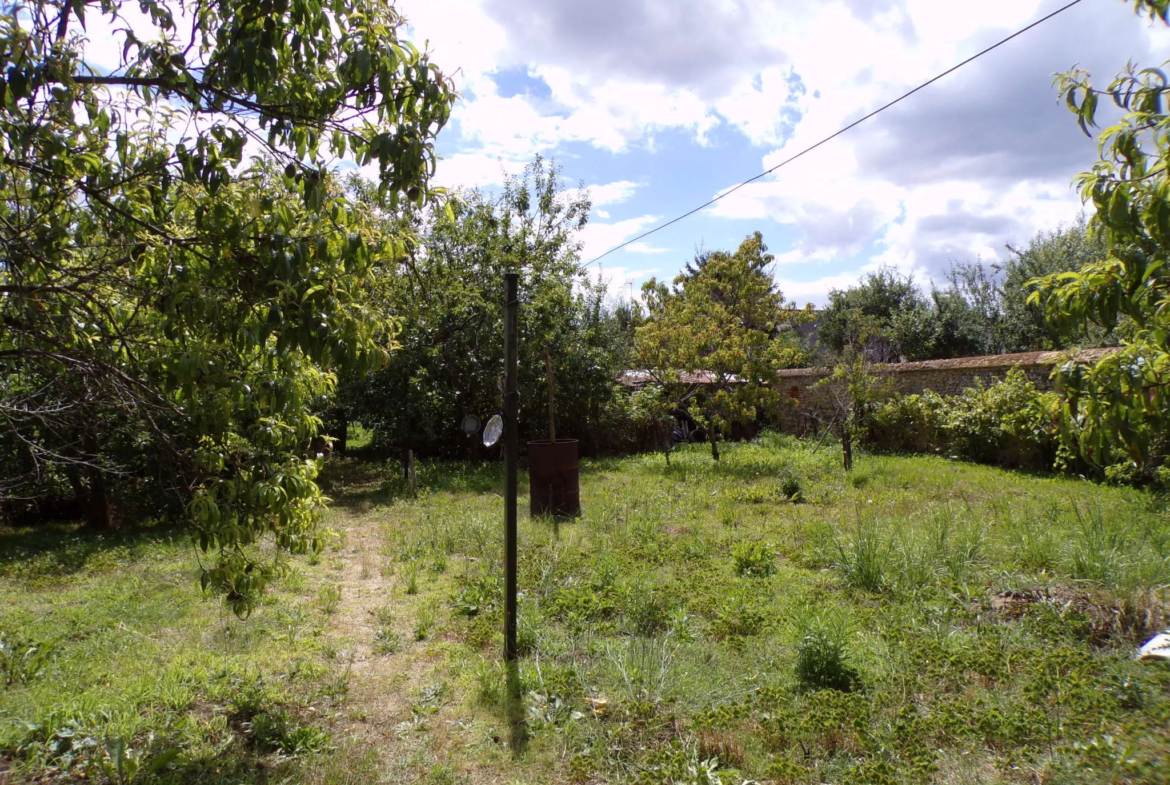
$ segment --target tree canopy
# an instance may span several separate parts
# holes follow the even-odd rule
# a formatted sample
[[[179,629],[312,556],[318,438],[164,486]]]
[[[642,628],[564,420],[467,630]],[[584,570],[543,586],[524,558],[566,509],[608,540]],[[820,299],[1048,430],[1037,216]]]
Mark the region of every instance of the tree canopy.
[[[1022,247],[1008,245],[1009,257],[1001,264],[988,264],[979,260],[952,263],[944,284],[924,293],[911,276],[886,268],[864,275],[856,286],[831,292],[827,306],[819,315],[818,336],[823,346],[839,357],[862,348],[871,362],[897,362],[1108,345],[1116,341],[1115,332],[1093,325],[1075,325],[1046,318],[1044,308],[1028,299],[1035,289],[1035,280],[1043,276],[1078,270],[1105,257],[1105,244],[1099,235],[1091,234],[1084,215],[1070,225],[1039,232]]]
[[[697,400],[708,429],[714,456],[718,458],[716,434],[727,431],[733,424],[753,420],[764,406],[780,404],[781,396],[775,385],[777,371],[802,364],[808,355],[792,327],[805,316],[793,303],[786,303],[771,274],[772,256],[768,254],[760,232],[748,236],[734,253],[720,252],[704,253],[702,262],[675,279],[671,288],[653,278],[642,287],[648,310],[647,322],[637,329],[638,362],[682,403],[695,397],[697,387],[684,383],[684,374],[707,374],[711,379],[707,390]]]
[[[521,427],[529,439],[546,438],[545,351],[550,355],[557,387],[556,402],[559,438],[579,438],[587,450],[608,446],[596,424],[614,395],[614,386],[630,355],[628,336],[612,317],[604,286],[590,280],[579,267],[580,232],[588,218],[590,202],[582,192],[566,188],[555,164],[537,158],[521,175],[509,179],[497,197],[477,191],[461,192],[448,210],[385,214],[385,222],[406,221],[418,239],[408,255],[396,260],[379,305],[402,326],[399,347],[380,371],[344,379],[338,399],[354,418],[373,428],[380,443],[429,455],[466,456],[480,453],[459,426],[465,414],[484,416],[495,412],[502,404],[498,383],[503,360],[502,283],[506,271],[521,272],[520,353]]]
[[[116,524],[120,506],[139,504],[143,515],[172,507],[184,510],[197,545],[215,559],[204,567],[203,584],[222,592],[242,614],[276,567],[253,547],[265,536],[289,552],[318,547],[316,463],[302,453],[319,426],[309,403],[335,383],[331,369],[365,368],[393,347],[394,323],[381,320],[364,299],[375,266],[405,253],[403,236],[374,221],[367,206],[348,198],[329,168],[343,157],[374,172],[389,203],[426,201],[434,162],[432,139],[448,118],[454,96],[449,82],[423,54],[398,36],[404,20],[381,0],[279,0],[200,2],[73,0],[8,5],[0,17],[0,465],[0,497],[9,515],[50,502],[67,488],[84,501],[92,524]],[[88,30],[99,28],[122,44],[119,62],[112,67],[89,56]]]

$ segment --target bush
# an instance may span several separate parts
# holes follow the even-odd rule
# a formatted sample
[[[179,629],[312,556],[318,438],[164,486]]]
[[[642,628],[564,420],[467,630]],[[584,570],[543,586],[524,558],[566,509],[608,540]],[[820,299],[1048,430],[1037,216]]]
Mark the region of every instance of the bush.
[[[896,396],[875,408],[866,429],[866,443],[873,449],[916,452],[935,452],[954,457],[1017,468],[1051,469],[1057,456],[1058,436],[1056,413],[1060,398],[1054,393],[1039,393],[1020,367],[1010,369],[1006,377],[987,386],[977,379],[974,386],[955,396],[942,396],[929,390],[919,395]]]

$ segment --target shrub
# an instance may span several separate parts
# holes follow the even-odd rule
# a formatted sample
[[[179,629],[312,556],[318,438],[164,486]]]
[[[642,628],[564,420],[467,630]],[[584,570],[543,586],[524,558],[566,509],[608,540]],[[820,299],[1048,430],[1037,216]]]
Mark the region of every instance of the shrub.
[[[1052,468],[1057,454],[1058,438],[1056,413],[1059,399],[1055,393],[1040,393],[1019,367],[1010,370],[1005,378],[986,386],[978,378],[974,386],[955,396],[943,396],[928,390],[920,395],[896,396],[878,406],[871,415],[866,432],[866,443],[874,449],[917,452],[934,452],[975,461],[1022,468]]]

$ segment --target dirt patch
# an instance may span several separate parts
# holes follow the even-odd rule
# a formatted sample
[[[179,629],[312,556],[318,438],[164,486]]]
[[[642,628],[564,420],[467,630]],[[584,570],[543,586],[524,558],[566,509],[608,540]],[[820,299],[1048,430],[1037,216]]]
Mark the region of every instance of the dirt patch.
[[[1107,591],[1076,587],[1058,586],[1052,587],[1009,590],[992,595],[989,602],[990,610],[1005,618],[1014,620],[1047,607],[1063,613],[1075,613],[1084,617],[1087,624],[1087,640],[1096,645],[1119,640],[1131,642],[1144,639],[1150,635],[1165,628],[1170,618],[1170,611],[1165,598],[1157,592],[1121,599]]]
[[[413,641],[414,615],[393,575],[384,569],[386,558],[382,553],[384,534],[374,516],[348,513],[337,509],[332,524],[343,533],[344,539],[339,569],[332,578],[340,589],[340,599],[330,619],[329,633],[340,641],[350,686],[346,713],[338,719],[335,733],[357,747],[377,750],[383,772],[391,769],[403,754],[399,729],[412,718],[410,692],[425,682],[437,662],[428,655],[428,643]]]

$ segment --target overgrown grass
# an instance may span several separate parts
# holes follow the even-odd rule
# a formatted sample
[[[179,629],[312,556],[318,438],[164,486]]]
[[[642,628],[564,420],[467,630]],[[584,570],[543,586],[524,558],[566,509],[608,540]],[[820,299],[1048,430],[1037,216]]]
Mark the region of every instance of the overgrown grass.
[[[11,782],[48,781],[244,783],[297,776],[305,759],[332,746],[328,717],[344,699],[349,682],[335,661],[337,652],[323,633],[323,615],[303,573],[294,571],[247,623],[233,618],[219,601],[199,595],[195,553],[181,533],[166,528],[97,536],[67,528],[0,533],[0,652],[6,678],[0,685],[0,766]]]
[[[196,592],[189,547],[177,536],[159,532],[96,544],[70,533],[0,536],[0,610],[8,655],[0,704],[0,755],[31,778],[69,771],[105,776],[90,761],[110,760],[108,740],[119,740],[145,760],[179,749],[161,773],[164,781],[276,782],[741,783],[1162,783],[1170,780],[1170,667],[1134,661],[1135,646],[1166,624],[1170,571],[1170,522],[1163,501],[1140,491],[923,457],[860,456],[852,476],[839,470],[840,452],[769,434],[754,443],[726,445],[718,465],[702,445],[675,450],[668,467],[660,455],[582,462],[583,517],[572,522],[521,519],[519,666],[511,672],[499,662],[502,615],[502,472],[499,464],[419,463],[419,495],[404,495],[397,466],[335,460],[328,468],[338,529],[360,515],[381,528],[380,572],[392,586],[368,616],[363,642],[385,669],[404,668],[394,725],[377,729],[380,750],[344,748],[346,722],[363,712],[341,643],[326,633],[351,596],[334,575],[338,554],[299,568],[247,623],[237,623]]]
[[[1144,492],[924,457],[861,456],[852,476],[838,470],[839,453],[775,435],[728,447],[716,465],[703,447],[677,449],[669,467],[658,455],[582,462],[583,517],[573,522],[521,520],[521,663],[511,687],[522,708],[524,751],[510,751],[508,675],[498,662],[502,613],[501,474],[497,465],[421,464],[419,498],[398,497],[391,482],[362,501],[383,523],[389,553],[420,606],[434,609],[431,637],[448,641],[434,662],[452,686],[433,715],[467,728],[468,744],[416,746],[414,770],[424,781],[591,782],[710,782],[846,783],[1009,782],[1161,783],[1170,780],[1170,667],[1133,661],[1136,646],[1165,623],[1170,569],[1170,524],[1163,503]]]

